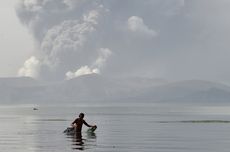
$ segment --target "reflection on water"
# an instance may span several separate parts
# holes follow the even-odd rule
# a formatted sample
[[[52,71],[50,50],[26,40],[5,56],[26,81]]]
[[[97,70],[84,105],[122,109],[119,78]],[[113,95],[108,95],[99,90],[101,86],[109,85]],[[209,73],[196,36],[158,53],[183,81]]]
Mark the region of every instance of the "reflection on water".
[[[72,140],[72,145],[73,145],[72,149],[84,150],[85,148],[83,140],[86,140],[82,138],[82,134],[80,133],[76,133],[74,134],[67,134],[68,138],[71,138]]]
[[[93,149],[91,148],[96,147],[96,134],[93,132],[87,132],[83,138],[82,133],[78,133],[66,134],[67,138],[68,139],[72,139],[70,140],[72,147],[72,149],[78,150]]]

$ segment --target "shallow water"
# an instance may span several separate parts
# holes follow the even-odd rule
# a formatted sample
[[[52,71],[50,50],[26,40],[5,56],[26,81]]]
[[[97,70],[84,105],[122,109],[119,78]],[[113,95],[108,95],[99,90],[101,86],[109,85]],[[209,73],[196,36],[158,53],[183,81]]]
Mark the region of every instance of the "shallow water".
[[[230,148],[230,107],[217,107],[175,106],[170,105],[158,106],[127,106],[113,107],[105,106],[91,107],[83,106],[79,107],[61,106],[37,106],[38,110],[33,110],[33,106],[27,106],[0,106],[0,145],[1,151],[8,152],[70,152],[82,150],[88,152],[106,152],[110,151],[129,152],[208,152],[227,152]],[[69,135],[63,134],[63,130],[72,122],[75,116],[82,111],[86,114],[85,119],[88,123],[92,124],[96,123],[98,127],[94,134],[86,132],[87,127],[84,126],[81,139],[75,135]]]

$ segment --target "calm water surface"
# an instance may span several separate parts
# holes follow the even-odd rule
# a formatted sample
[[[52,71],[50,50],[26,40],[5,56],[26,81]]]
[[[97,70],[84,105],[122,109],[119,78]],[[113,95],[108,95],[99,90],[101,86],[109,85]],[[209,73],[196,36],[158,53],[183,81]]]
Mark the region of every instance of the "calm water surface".
[[[229,152],[230,146],[230,107],[218,107],[172,106],[168,105],[160,106],[137,106],[134,105],[130,106],[111,107],[105,106],[91,107],[83,106],[79,107],[61,106],[38,106],[38,110],[33,110],[33,106],[0,106],[0,151],[7,152],[72,152],[76,151],[97,152],[169,152]],[[63,134],[63,130],[67,127],[80,112],[86,113],[85,120],[91,124],[97,123],[98,127],[94,134],[86,132],[87,127],[83,127],[82,138],[72,135],[67,135]]]

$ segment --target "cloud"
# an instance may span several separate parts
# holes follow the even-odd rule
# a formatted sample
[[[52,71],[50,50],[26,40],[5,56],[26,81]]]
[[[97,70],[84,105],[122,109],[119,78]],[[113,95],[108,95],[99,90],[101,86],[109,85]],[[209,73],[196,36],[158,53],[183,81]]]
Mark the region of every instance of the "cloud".
[[[85,64],[88,64],[97,58],[96,54],[97,46],[96,42],[91,42],[92,39],[94,39],[94,34],[97,30],[100,19],[103,14],[108,11],[100,4],[96,2],[85,1],[77,0],[79,1],[65,0],[22,0],[17,9],[18,15],[23,23],[27,25],[32,32],[36,39],[39,47],[40,52],[39,57],[40,57],[41,67],[38,72],[41,79],[62,79],[65,77],[65,73],[71,69],[78,67],[80,67]],[[88,9],[80,10],[79,8],[86,6],[90,7]]]
[[[105,66],[107,59],[111,56],[112,52],[110,49],[106,48],[100,48],[100,50],[98,52],[98,56],[96,60],[90,67],[86,65],[79,68],[76,72],[68,71],[65,75],[67,80],[72,79],[76,77],[83,76],[81,75],[95,74],[93,73],[99,74],[101,73],[101,69]]]
[[[37,12],[41,10],[43,5],[44,5],[45,2],[46,4],[46,1],[42,0],[41,1],[37,0],[24,0],[23,2],[24,8],[33,12]]]
[[[72,72],[70,71],[66,73],[66,78],[67,80],[72,79],[76,77],[83,76],[81,75],[95,74],[95,73],[98,74],[100,73],[99,69],[95,68],[96,69],[92,69],[87,66],[83,66],[75,72]]]
[[[75,72],[80,71],[89,71],[80,73],[93,73],[93,69],[97,69],[99,73],[109,76],[130,76],[164,77],[171,79],[191,79],[196,78],[201,79],[205,78],[220,79],[222,78],[229,79],[230,74],[227,69],[229,64],[229,27],[230,23],[228,18],[230,2],[226,0],[211,0],[207,1],[193,0],[147,0],[143,1],[137,0],[122,0],[124,1],[113,0],[21,0],[16,10],[20,20],[29,30],[34,37],[37,45],[35,58],[39,59],[40,64],[40,68],[34,68],[36,74],[39,79],[60,80],[66,79],[66,75],[69,71],[73,73],[72,77],[76,77]],[[101,51],[101,48],[109,48],[110,51]]]
[[[97,18],[98,12],[93,10],[86,15],[84,15],[84,19],[82,21],[76,20],[68,20],[64,21],[59,25],[54,26],[54,27],[47,31],[46,35],[45,36],[42,41],[41,46],[42,51],[45,53],[46,60],[48,60],[49,64],[52,64],[52,66],[58,66],[62,61],[67,60],[71,58],[69,55],[73,55],[73,54],[77,55],[77,53],[82,53],[83,48],[85,44],[90,36],[91,33],[95,31],[95,27],[94,27],[97,23]]]
[[[177,0],[164,2],[158,0],[154,1],[147,1],[143,2],[136,0],[126,0],[122,2],[114,0],[109,1],[99,0],[92,1],[90,0],[21,0],[16,9],[17,14],[22,23],[26,25],[36,40],[39,52],[37,54],[41,62],[39,70],[37,71],[39,79],[48,80],[61,80],[66,78],[66,73],[73,71],[82,67],[88,67],[89,72],[94,70],[92,69],[98,69],[99,73],[103,67],[103,74],[109,74],[113,75],[116,70],[118,74],[131,70],[133,67],[140,68],[139,57],[147,53],[146,51],[154,48],[153,44],[149,38],[156,37],[158,34],[159,28],[154,29],[151,27],[155,27],[155,23],[150,22],[154,17],[154,13],[147,12],[163,6],[173,12],[178,3],[181,3]],[[115,55],[107,62],[108,58],[112,53],[111,49]],[[87,70],[79,70],[82,71],[87,71]],[[138,35],[135,37],[132,35]]]
[[[146,25],[145,24],[142,18],[137,16],[131,16],[128,20],[128,28],[130,31],[135,32],[141,34],[142,34],[153,37],[157,36],[157,32],[152,29],[151,29]]]
[[[105,64],[109,56],[110,57],[112,53],[112,51],[110,49],[106,48],[102,48],[98,51],[99,53],[99,55],[94,64],[94,66],[99,67],[97,68],[102,68]]]
[[[41,65],[41,62],[35,57],[33,56],[31,57],[27,60],[25,62],[22,68],[20,68],[18,72],[18,76],[22,76],[31,77],[37,78],[39,77],[39,73]]]

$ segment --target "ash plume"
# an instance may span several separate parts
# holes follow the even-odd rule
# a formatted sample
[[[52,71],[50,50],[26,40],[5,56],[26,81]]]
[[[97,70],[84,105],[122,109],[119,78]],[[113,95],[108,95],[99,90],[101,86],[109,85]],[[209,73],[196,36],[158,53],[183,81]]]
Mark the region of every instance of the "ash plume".
[[[144,71],[150,71],[154,68],[152,63],[157,56],[154,54],[160,54],[154,50],[161,50],[156,48],[154,42],[163,32],[159,32],[161,25],[169,25],[160,22],[157,27],[158,20],[163,18],[166,23],[169,17],[176,16],[180,12],[180,8],[184,6],[184,0],[148,0],[144,1],[136,0],[125,0],[123,1],[113,0],[27,0],[19,0],[16,10],[17,15],[22,23],[28,28],[34,39],[37,45],[36,49],[37,53],[24,62],[18,72],[18,76],[30,76],[38,79],[47,80],[57,80],[70,79],[81,75],[94,73],[111,75],[118,74],[134,74],[138,73],[143,76]],[[141,63],[140,57],[147,57]]]
[[[34,56],[25,61],[23,67],[19,69],[18,74],[20,76],[30,76],[35,78],[48,79],[63,79],[68,71],[92,62],[102,62],[104,63],[104,58],[97,58],[97,50],[104,46],[99,46],[94,42],[95,34],[100,23],[103,19],[102,16],[109,12],[104,7],[104,6],[97,1],[92,2],[80,0],[75,1],[69,0],[22,0],[17,7],[17,13],[23,23],[27,26],[34,36],[38,44],[40,52],[39,57]],[[80,9],[87,6],[89,9]],[[96,66],[99,72],[100,66]],[[103,60],[103,61],[96,61],[98,60]]]

